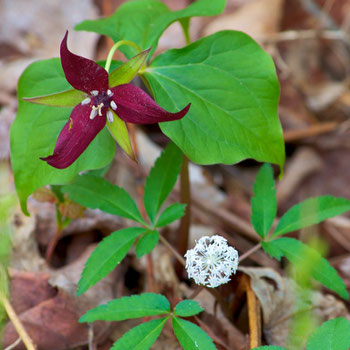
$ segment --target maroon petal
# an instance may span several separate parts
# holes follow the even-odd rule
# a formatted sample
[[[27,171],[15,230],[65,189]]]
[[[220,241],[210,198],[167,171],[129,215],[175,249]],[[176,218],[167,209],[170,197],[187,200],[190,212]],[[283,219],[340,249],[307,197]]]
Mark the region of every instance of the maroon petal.
[[[67,31],[61,43],[60,52],[62,66],[67,80],[75,89],[89,93],[94,90],[100,91],[106,91],[108,88],[108,74],[106,70],[93,61],[83,57],[74,54],[69,51],[67,47],[67,41],[68,31]]]
[[[116,103],[117,107],[116,113],[124,121],[136,124],[149,124],[182,119],[188,111],[190,107],[190,104],[180,111],[176,113],[172,113],[168,112],[162,108],[146,93],[142,89],[130,84],[123,84],[110,89],[113,93],[112,100]]]
[[[53,155],[41,159],[45,161],[50,165],[56,168],[61,169],[67,168],[69,166],[75,161],[88,146],[98,133],[102,130],[106,123],[106,119],[105,112],[103,116],[96,116],[92,121],[90,118],[91,108],[91,104],[82,106],[84,105],[79,104],[74,108],[68,121],[65,125],[60,134],[56,143]]]

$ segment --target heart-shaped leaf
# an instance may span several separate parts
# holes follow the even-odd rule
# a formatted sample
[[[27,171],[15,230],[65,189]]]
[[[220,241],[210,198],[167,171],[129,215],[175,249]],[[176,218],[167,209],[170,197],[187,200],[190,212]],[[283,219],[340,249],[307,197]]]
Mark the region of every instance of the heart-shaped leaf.
[[[148,82],[156,101],[164,108],[171,111],[177,111],[190,102],[192,103],[190,110],[181,120],[160,124],[162,131],[175,142],[192,161],[201,164],[210,164],[219,163],[232,164],[247,158],[252,158],[260,161],[274,163],[283,166],[285,156],[282,129],[278,118],[277,109],[279,97],[279,86],[274,65],[270,56],[260,48],[258,44],[248,36],[240,32],[224,31],[199,40],[182,49],[170,50],[158,56],[144,72],[144,76]]]

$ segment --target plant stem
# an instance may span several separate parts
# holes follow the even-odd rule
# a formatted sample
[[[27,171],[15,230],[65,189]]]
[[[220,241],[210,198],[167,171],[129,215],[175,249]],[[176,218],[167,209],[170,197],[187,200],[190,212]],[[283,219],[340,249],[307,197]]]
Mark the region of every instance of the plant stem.
[[[190,224],[191,218],[191,197],[190,186],[189,167],[189,163],[188,158],[184,155],[181,169],[180,178],[180,202],[186,204],[186,210],[185,214],[181,219],[179,227],[179,236],[177,250],[182,257],[186,252],[188,245]],[[183,266],[179,263],[175,265],[175,269],[177,276],[181,279],[183,271]]]
[[[259,250],[261,247],[260,241],[259,243],[254,246],[251,248],[246,252],[240,256],[238,260],[239,262],[240,263],[247,258],[252,254]]]
[[[25,346],[27,350],[36,350],[35,346],[32,340],[28,334],[13,308],[6,296],[1,292],[0,293],[0,303],[3,304],[5,310],[9,318],[12,322],[18,334]]]
[[[135,43],[131,41],[127,40],[121,40],[119,41],[113,45],[108,54],[105,66],[105,70],[108,72],[109,72],[110,67],[115,51],[120,47],[124,45],[126,45],[130,46],[134,48],[139,52],[141,52],[141,50],[139,46]]]
[[[63,227],[62,216],[58,208],[58,206],[56,203],[56,222],[57,228],[53,238],[50,241],[46,250],[45,257],[46,262],[49,264],[51,261],[52,256],[60,237],[63,230]]]
[[[178,261],[183,267],[186,265],[186,261],[185,260],[172,246],[160,233],[160,241],[171,251]]]

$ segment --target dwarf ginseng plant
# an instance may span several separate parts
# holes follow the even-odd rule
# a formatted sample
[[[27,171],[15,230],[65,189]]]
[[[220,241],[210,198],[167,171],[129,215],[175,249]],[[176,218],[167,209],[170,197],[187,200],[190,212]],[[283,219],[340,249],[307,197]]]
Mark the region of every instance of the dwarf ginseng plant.
[[[11,158],[17,191],[24,213],[29,214],[26,203],[29,194],[49,184],[63,205],[68,200],[90,208],[98,208],[108,213],[131,219],[134,225],[112,233],[99,244],[88,260],[78,286],[78,294],[81,294],[108,274],[126,255],[135,243],[137,257],[149,254],[161,239],[164,244],[169,245],[159,233],[159,229],[186,215],[185,204],[174,203],[163,210],[162,206],[174,186],[181,168],[181,180],[186,179],[188,159],[198,164],[233,163],[250,158],[283,166],[285,157],[282,130],[277,113],[279,86],[272,58],[252,39],[243,33],[234,31],[222,31],[191,43],[189,29],[191,17],[218,15],[225,8],[225,0],[199,0],[182,10],[172,12],[159,0],[126,1],[111,17],[79,23],[75,29],[90,31],[109,36],[115,42],[105,62],[95,62],[69,50],[68,33],[62,35],[60,58],[38,61],[29,66],[21,76],[18,86],[18,113],[11,129]],[[274,232],[268,236],[276,211],[272,170],[265,165],[258,176],[252,207],[252,224],[262,239],[261,246],[272,256],[278,258],[285,256],[293,263],[297,263],[305,251],[315,256],[314,278],[347,299],[344,283],[326,260],[299,241],[279,236],[349,210],[348,200],[323,197],[307,201],[292,209],[283,216]],[[81,318],[82,323],[98,320],[124,320],[130,318],[157,317],[132,329],[116,342],[112,349],[149,349],[159,335],[167,320],[171,320],[175,335],[184,349],[216,349],[213,341],[200,327],[184,318],[196,315],[203,310],[198,303],[190,300],[180,301],[173,309],[163,295],[146,293],[141,295],[121,298],[91,310]],[[134,200],[125,190],[110,183],[101,176],[80,173],[108,166],[114,158],[116,141],[131,158],[135,159],[126,123],[144,124],[158,123],[163,133],[172,141],[156,162],[145,183],[143,202],[147,217],[142,216]],[[237,267],[237,252],[221,238],[207,238],[194,251],[188,264],[200,283],[213,286],[228,280]],[[175,21],[180,21],[188,45],[180,49],[172,49],[155,56],[158,41],[165,29]],[[148,93],[130,83],[138,75],[147,87]],[[178,240],[187,243],[188,226],[184,225]],[[113,54],[118,49],[125,55],[125,61],[113,61]],[[315,215],[302,215],[310,202],[316,208]],[[189,189],[185,181],[181,181],[182,191],[189,201]],[[203,263],[203,269],[197,269],[195,263]],[[183,257],[177,255],[178,260],[185,264]]]

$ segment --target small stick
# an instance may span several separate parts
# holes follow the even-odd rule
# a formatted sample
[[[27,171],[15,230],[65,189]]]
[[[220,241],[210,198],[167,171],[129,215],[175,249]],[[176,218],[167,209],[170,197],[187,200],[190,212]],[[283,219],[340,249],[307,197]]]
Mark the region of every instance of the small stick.
[[[4,349],[5,350],[11,350],[15,348],[16,346],[20,344],[21,340],[20,336],[16,341]]]
[[[338,124],[335,122],[324,122],[326,123],[321,123],[314,125],[311,126],[307,128],[298,130],[291,130],[284,132],[284,138],[285,142],[290,142],[300,140],[309,137],[315,136],[333,131],[337,128]]]
[[[89,327],[88,332],[88,349],[91,350],[95,350],[94,341],[94,335],[93,324],[89,324],[88,327]]]
[[[186,261],[185,260],[172,246],[161,234],[160,236],[160,240],[173,254],[179,262],[181,264],[184,266],[186,265]]]
[[[28,350],[36,350],[36,348],[32,340],[28,334],[20,320],[14,310],[12,306],[7,298],[4,294],[0,292],[0,303],[2,303],[7,314],[9,318],[12,322],[20,338],[23,342],[27,349]]]
[[[238,260],[239,262],[240,263],[247,258],[252,254],[259,250],[261,248],[261,244],[259,243],[257,244],[251,248],[246,252],[240,256]]]

